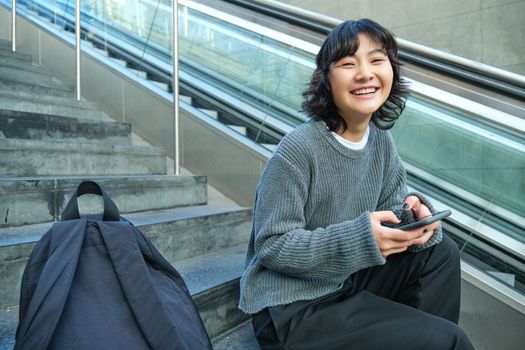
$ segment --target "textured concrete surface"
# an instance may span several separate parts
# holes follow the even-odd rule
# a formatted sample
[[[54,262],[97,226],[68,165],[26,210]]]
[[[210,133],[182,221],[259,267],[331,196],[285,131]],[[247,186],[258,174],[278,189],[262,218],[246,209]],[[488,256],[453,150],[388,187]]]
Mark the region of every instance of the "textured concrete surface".
[[[9,98],[43,104],[50,104],[62,107],[70,107],[74,110],[89,109],[96,111],[100,111],[102,107],[98,103],[90,101],[82,100],[77,100],[68,96],[53,96],[38,94],[33,93],[24,91],[15,91],[11,90],[9,91],[0,91],[0,95],[3,99],[8,100]],[[45,111],[38,111],[37,113],[45,114]],[[55,115],[55,113],[49,113]]]
[[[22,79],[27,82],[34,83],[44,82],[44,83],[54,80],[50,74],[42,72],[37,70],[29,71],[21,69],[17,67],[10,67],[2,64],[0,67],[0,75],[6,78],[12,78],[17,77],[14,79]],[[33,64],[28,64],[29,68]]]
[[[131,144],[131,125],[126,123],[94,121],[84,119],[64,117],[39,113],[35,113],[6,110],[0,110],[0,137],[11,138],[39,140],[58,140],[70,142],[74,141],[83,143],[90,142],[113,144]]]
[[[53,86],[49,86],[32,84],[26,82],[9,79],[5,79],[0,76],[0,91],[15,91],[38,94],[44,94],[47,96],[63,96],[71,98],[74,98],[74,90],[70,86],[58,84],[54,84]],[[1,65],[1,59],[0,62]]]
[[[77,118],[83,118],[95,120],[102,120],[102,112],[100,107],[88,102],[64,99],[57,97],[38,97],[32,94],[21,92],[0,92],[0,109],[5,109],[35,113],[50,114],[58,116]]]
[[[212,343],[214,350],[259,350],[260,348],[258,344],[254,334],[252,325],[250,320],[242,323],[236,327],[212,339]]]
[[[20,70],[28,72],[33,72],[41,74],[48,75],[52,76],[52,72],[49,68],[37,65],[23,61],[24,62],[13,61],[15,62],[5,62],[0,64],[2,68],[11,68]]]
[[[159,175],[166,174],[166,163],[164,154],[154,147],[144,147],[125,145],[100,145],[75,143],[5,139],[0,139],[0,173],[6,176],[39,176],[62,175],[80,175],[84,176],[95,175]]]
[[[24,62],[31,63],[32,61],[32,56],[30,55],[19,53],[14,53],[9,49],[5,48],[1,48],[0,51],[0,62],[4,61],[8,62]]]
[[[147,210],[164,209],[192,205],[199,205],[206,204],[206,177],[176,176],[156,176],[88,177],[32,178],[0,178],[0,192],[3,200],[0,204],[0,214],[3,220],[0,221],[0,227],[8,227],[52,221],[58,219],[63,208],[80,182],[89,179],[95,180],[104,188],[118,206],[121,213],[137,212]],[[100,211],[100,196],[81,196],[79,200],[79,207],[87,213]]]
[[[51,88],[59,88],[64,89],[73,90],[73,85],[65,84],[59,81],[54,80],[46,81],[27,81],[22,77],[15,75],[5,76],[1,75],[0,78],[3,81],[8,81],[21,82],[30,84],[40,86]],[[1,64],[1,59],[0,61],[0,66]]]
[[[18,317],[19,309],[16,305],[15,307],[3,308],[0,309],[0,350],[9,350],[13,349],[14,345],[14,338],[18,321]]]
[[[246,243],[238,246],[194,258],[188,261],[181,261],[174,264],[185,280],[198,308],[209,336],[213,338],[247,319],[247,315],[241,312],[237,307],[239,300],[239,279],[243,269],[246,249]]]

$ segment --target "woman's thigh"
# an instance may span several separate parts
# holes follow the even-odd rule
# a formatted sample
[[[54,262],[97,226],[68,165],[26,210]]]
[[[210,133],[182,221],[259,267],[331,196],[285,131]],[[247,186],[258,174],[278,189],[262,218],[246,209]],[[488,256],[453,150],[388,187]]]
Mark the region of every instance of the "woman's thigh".
[[[411,307],[375,295],[367,291],[361,291],[354,295],[345,297],[341,296],[318,302],[305,302],[302,309],[290,318],[285,308],[278,312],[274,311],[270,313],[282,349],[299,350],[360,349],[400,349],[407,350],[434,349],[438,350],[455,349],[473,349],[468,339],[457,325],[440,317],[434,316]],[[279,319],[280,315],[284,318],[284,322]],[[266,348],[263,341],[262,348]]]

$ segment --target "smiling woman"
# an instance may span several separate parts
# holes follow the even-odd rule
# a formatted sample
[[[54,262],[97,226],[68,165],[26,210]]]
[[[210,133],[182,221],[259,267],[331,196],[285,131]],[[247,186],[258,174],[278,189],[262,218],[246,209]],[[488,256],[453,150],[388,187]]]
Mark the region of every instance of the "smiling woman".
[[[404,232],[395,227],[435,213],[432,205],[420,194],[407,192],[406,174],[389,132],[405,106],[406,86],[400,76],[396,41],[392,34],[375,22],[365,19],[340,23],[327,37],[316,58],[316,67],[302,105],[312,119],[284,137],[263,172],[257,191],[252,230],[242,282],[239,308],[251,314],[255,333],[262,349],[440,349],[472,349],[471,343],[458,326],[460,291],[460,272],[458,248],[450,238],[444,236],[438,222]]]

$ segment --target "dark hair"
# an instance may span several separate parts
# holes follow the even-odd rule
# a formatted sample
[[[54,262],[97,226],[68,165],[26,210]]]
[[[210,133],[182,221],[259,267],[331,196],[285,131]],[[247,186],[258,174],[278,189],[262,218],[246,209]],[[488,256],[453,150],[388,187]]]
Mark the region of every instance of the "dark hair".
[[[398,49],[395,37],[390,31],[370,19],[360,19],[356,21],[345,21],[334,28],[328,35],[316,57],[316,67],[308,87],[303,93],[305,99],[302,105],[303,110],[316,120],[323,120],[331,131],[348,128],[346,124],[337,111],[337,107],[333,101],[328,74],[331,64],[347,56],[353,55],[357,50],[359,46],[358,33],[365,34],[374,40],[382,44],[387,54],[393,70],[393,83],[389,97],[385,102],[372,116],[372,122],[380,129],[391,129],[404,108],[406,96],[408,95],[408,83],[400,77],[400,63],[398,59]]]

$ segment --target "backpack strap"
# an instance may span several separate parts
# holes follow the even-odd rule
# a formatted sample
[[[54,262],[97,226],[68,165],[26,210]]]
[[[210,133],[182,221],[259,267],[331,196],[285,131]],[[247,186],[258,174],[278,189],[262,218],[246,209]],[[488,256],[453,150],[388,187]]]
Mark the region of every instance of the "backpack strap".
[[[95,194],[103,197],[104,208],[103,219],[105,221],[119,221],[120,219],[119,210],[108,194],[104,191],[100,185],[93,181],[84,181],[79,184],[76,191],[72,195],[69,201],[62,212],[61,221],[79,219],[80,215],[78,207],[78,197],[87,194]]]
[[[121,223],[99,222],[99,228],[111,260],[129,305],[143,333],[151,347],[156,350],[169,350],[176,348],[181,350],[206,349],[212,349],[208,336],[190,295],[182,279],[178,282],[169,271],[162,271],[162,261],[152,261],[154,269],[165,275],[163,279],[170,280],[171,287],[169,291],[156,285],[152,277],[153,271],[149,269],[137,238],[143,235],[131,225]],[[164,300],[169,292],[169,302]]]
[[[64,222],[59,225],[55,224],[51,230],[52,236],[50,249],[54,254],[50,253],[44,268],[39,276],[32,276],[32,278],[40,277],[26,311],[21,319],[17,332],[15,350],[29,349],[38,350],[46,350],[62,314],[76,269],[80,252],[86,229],[86,219]],[[23,274],[30,273],[30,265]],[[41,249],[38,243],[35,249]]]

